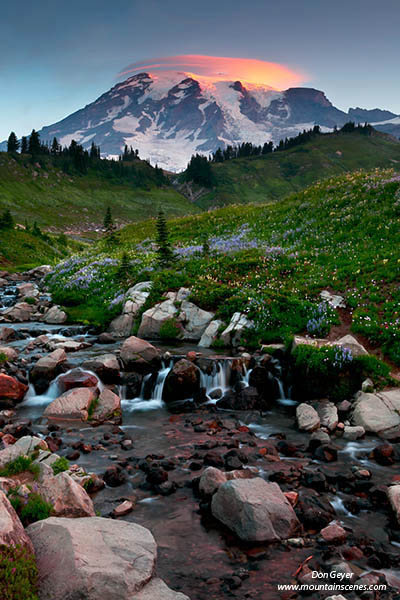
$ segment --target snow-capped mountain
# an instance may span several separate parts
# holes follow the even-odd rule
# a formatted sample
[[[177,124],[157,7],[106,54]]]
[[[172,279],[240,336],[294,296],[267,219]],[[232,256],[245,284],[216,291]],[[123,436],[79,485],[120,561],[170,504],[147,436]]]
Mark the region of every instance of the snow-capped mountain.
[[[235,145],[246,140],[259,145],[272,140],[276,143],[316,124],[326,131],[334,127],[343,125],[350,118],[361,122],[374,120],[385,124],[394,119],[393,126],[397,128],[396,115],[388,111],[353,109],[346,113],[335,108],[322,92],[311,88],[291,88],[285,91],[277,91],[265,85],[235,81],[225,81],[179,72],[168,71],[155,74],[139,73],[116,85],[92,103],[55,124],[40,130],[41,140],[50,141],[56,136],[62,145],[68,145],[73,139],[88,148],[93,142],[101,147],[102,154],[107,156],[120,154],[125,144],[139,150],[139,156],[167,170],[177,171],[185,168],[192,154],[197,152],[207,154],[228,144]]]

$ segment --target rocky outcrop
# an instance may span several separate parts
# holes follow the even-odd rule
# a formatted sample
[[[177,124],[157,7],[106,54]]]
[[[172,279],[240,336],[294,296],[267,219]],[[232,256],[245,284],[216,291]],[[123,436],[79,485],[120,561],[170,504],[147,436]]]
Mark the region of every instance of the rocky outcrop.
[[[18,294],[22,299],[30,297],[31,298],[36,298],[39,296],[40,292],[36,284],[31,283],[27,282],[19,285],[17,287]]]
[[[213,516],[219,520],[237,534],[240,539],[250,542],[258,541],[271,542],[292,537],[302,528],[291,505],[276,483],[267,482],[258,477],[250,480],[234,480],[223,483],[213,497],[211,506]]]
[[[349,334],[333,342],[333,345],[341,346],[341,347],[350,349],[353,356],[359,356],[368,354],[367,350],[358,342],[354,336]]]
[[[45,520],[36,522],[26,529],[32,541],[35,551],[41,584],[41,600],[59,600],[85,598],[85,600],[142,600],[190,600],[182,594],[175,593],[157,579],[152,580],[155,569],[157,549],[155,540],[149,530],[133,523],[96,517],[72,519],[51,517]]]
[[[227,481],[226,473],[218,469],[209,465],[202,474],[199,483],[199,489],[200,493],[206,496],[210,496],[216,492],[220,486]]]
[[[200,372],[196,365],[186,359],[182,359],[176,362],[167,377],[164,388],[164,397],[165,401],[169,402],[177,400],[181,400],[193,397],[200,389]]]
[[[364,427],[366,432],[374,433],[385,439],[394,439],[400,437],[400,389],[396,388],[376,393],[369,393],[359,392],[356,399],[352,416],[353,424]]]
[[[0,468],[2,468],[7,464],[20,456],[27,456],[34,452],[38,448],[45,450],[47,449],[47,445],[46,441],[40,438],[33,436],[24,436],[16,441],[14,444],[8,446],[3,450],[0,451]]]
[[[151,280],[146,282],[141,282],[130,288],[128,290],[125,295],[125,299],[126,301],[123,309],[123,313],[130,314],[135,317],[145,303],[150,294],[152,284]]]
[[[130,371],[137,370],[142,371],[151,370],[152,367],[157,365],[159,361],[159,351],[152,345],[139,337],[131,336],[125,340],[121,348],[120,355],[121,360],[126,371]]]
[[[53,506],[53,514],[58,517],[78,518],[81,517],[95,517],[95,512],[92,501],[84,488],[71,477],[68,473],[64,472],[54,475],[51,467],[46,464],[40,463],[40,475],[38,483],[38,492],[42,498]]]
[[[49,265],[40,265],[42,266],[35,267],[27,271],[25,274],[29,279],[34,278],[42,279],[44,277],[53,271],[53,267]]]
[[[171,319],[175,319],[180,331],[180,337],[186,340],[199,341],[208,326],[214,317],[213,313],[204,310],[186,299],[190,294],[190,290],[185,288],[180,288],[179,292],[168,292],[164,301],[157,304],[143,313],[141,323],[138,332],[138,336],[148,339],[159,338],[162,325]]]
[[[3,342],[7,342],[11,340],[15,339],[15,331],[13,328],[7,327],[1,327],[0,330],[0,341]]]
[[[253,322],[249,320],[246,316],[239,312],[235,312],[227,328],[221,333],[220,340],[227,346],[237,346],[241,344],[241,340],[247,329],[252,329],[254,326]]]
[[[24,529],[15,511],[7,497],[3,491],[0,491],[0,545],[14,546],[19,545],[25,548],[30,552],[33,553],[33,546],[31,541]]]
[[[346,308],[346,304],[344,299],[342,296],[333,294],[327,290],[323,290],[320,294],[321,299],[326,302],[333,308],[335,309],[340,308]]]
[[[174,317],[177,317],[179,310],[175,303],[176,301],[176,294],[170,292],[170,297],[162,303],[157,304],[143,313],[141,323],[138,332],[139,337],[152,339],[160,337],[159,336],[160,329],[163,323]]]
[[[296,411],[296,415],[298,427],[301,430],[310,432],[314,431],[320,427],[320,418],[316,410],[312,406],[305,403],[302,403],[297,406]]]
[[[67,322],[67,314],[58,306],[56,305],[47,310],[42,319],[45,323],[52,324],[61,324]]]
[[[120,397],[109,389],[104,389],[100,394],[98,398],[92,415],[90,419],[92,423],[102,423],[110,421],[114,423],[120,423],[122,415],[121,408],[121,401]]]
[[[18,357],[18,351],[14,348],[6,346],[0,346],[0,355],[2,355],[6,357],[7,361],[15,361]]]
[[[186,300],[184,300],[181,305],[177,321],[182,325],[183,330],[182,335],[183,340],[199,341],[210,323],[211,323],[214,317],[214,313],[203,310],[194,304]]]
[[[218,337],[218,332],[220,328],[223,324],[223,322],[219,320],[212,320],[207,327],[203,333],[198,344],[200,346],[205,348],[209,348]]]
[[[108,333],[117,338],[121,338],[129,336],[132,332],[133,324],[134,319],[133,314],[124,313],[113,319],[109,326]]]

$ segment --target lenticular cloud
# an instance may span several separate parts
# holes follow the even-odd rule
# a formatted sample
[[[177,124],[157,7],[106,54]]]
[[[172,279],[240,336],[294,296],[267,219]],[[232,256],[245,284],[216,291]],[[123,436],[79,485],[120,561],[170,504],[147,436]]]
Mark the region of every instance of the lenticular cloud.
[[[180,71],[185,73],[209,78],[214,81],[223,80],[238,80],[249,83],[267,85],[277,89],[283,89],[293,86],[297,86],[305,81],[305,75],[282,64],[255,59],[207,56],[203,55],[178,55],[136,62],[129,65],[119,73],[119,77],[125,77],[129,75],[141,72]]]

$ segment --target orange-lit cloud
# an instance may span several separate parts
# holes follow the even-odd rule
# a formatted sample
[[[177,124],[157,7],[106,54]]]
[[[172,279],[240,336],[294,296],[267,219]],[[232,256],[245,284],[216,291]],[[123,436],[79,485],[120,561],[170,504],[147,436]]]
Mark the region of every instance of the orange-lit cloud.
[[[208,78],[213,81],[232,80],[238,80],[252,84],[263,84],[281,90],[293,86],[297,86],[303,83],[307,78],[304,72],[294,70],[285,65],[256,59],[221,57],[198,55],[178,55],[137,62],[129,65],[120,73],[119,77],[141,72],[174,71],[182,71],[186,73]]]

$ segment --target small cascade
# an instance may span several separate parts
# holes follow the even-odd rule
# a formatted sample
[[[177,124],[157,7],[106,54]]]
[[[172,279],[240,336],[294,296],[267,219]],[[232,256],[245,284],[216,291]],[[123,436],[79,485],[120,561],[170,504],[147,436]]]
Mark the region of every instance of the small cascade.
[[[229,360],[225,360],[221,361],[217,361],[213,364],[212,373],[206,373],[200,369],[200,386],[205,389],[205,393],[208,398],[209,403],[215,403],[219,398],[212,398],[211,394],[219,389],[221,392],[221,398],[229,388],[229,375],[231,364]]]
[[[162,367],[158,373],[150,399],[146,398],[146,390],[148,383],[152,376],[152,372],[143,377],[140,394],[138,397],[131,399],[127,399],[123,397],[122,404],[123,408],[131,412],[136,411],[144,411],[162,408],[164,405],[163,398],[163,392],[166,379],[173,366],[173,361],[171,360],[167,366],[163,361]]]
[[[357,519],[358,517],[349,511],[346,507],[342,498],[337,494],[331,501],[330,499],[330,503],[333,507],[338,517],[345,517],[350,518]]]
[[[0,292],[0,310],[3,310],[14,305],[17,301],[18,296],[17,285],[16,283],[11,283],[3,287]]]
[[[165,366],[165,363],[163,363],[163,368],[158,372],[156,381],[154,389],[152,393],[152,400],[157,401],[162,401],[164,385],[167,377],[173,366],[173,361],[171,360],[168,366]]]
[[[37,395],[33,384],[31,382],[29,385],[28,391],[21,406],[45,406],[49,404],[54,400],[60,395],[60,389],[56,379],[51,383],[46,392],[40,395]]]
[[[249,380],[252,369],[247,369],[246,365],[244,363],[243,365],[243,369],[244,371],[241,380],[244,385],[244,387],[249,387]]]
[[[68,375],[72,371],[76,371],[78,370],[96,377],[97,381],[97,387],[101,393],[104,389],[104,385],[96,374],[89,370],[85,370],[78,368],[73,368],[57,376],[50,384],[45,393],[37,395],[33,383],[29,383],[28,391],[21,406],[45,406],[49,404],[63,393],[63,391],[59,383],[60,377]]]

